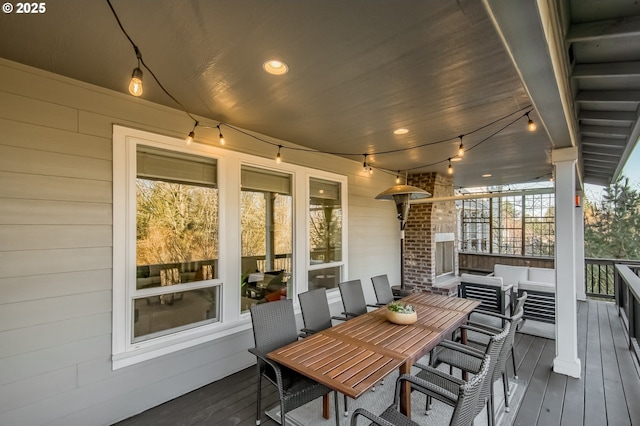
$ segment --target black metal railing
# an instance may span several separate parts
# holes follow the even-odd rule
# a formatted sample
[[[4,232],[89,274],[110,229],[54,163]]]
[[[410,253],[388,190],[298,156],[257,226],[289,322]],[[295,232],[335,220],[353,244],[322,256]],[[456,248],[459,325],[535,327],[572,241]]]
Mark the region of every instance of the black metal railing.
[[[606,259],[598,258],[585,258],[585,285],[586,295],[591,298],[598,298],[613,299],[616,297],[615,276],[615,264],[628,265],[638,264],[637,260]]]
[[[638,344],[638,338],[640,334],[640,265],[637,260],[635,264],[617,264],[615,268],[615,286],[616,304],[627,334],[629,347],[636,356],[636,360],[640,355],[640,347]]]

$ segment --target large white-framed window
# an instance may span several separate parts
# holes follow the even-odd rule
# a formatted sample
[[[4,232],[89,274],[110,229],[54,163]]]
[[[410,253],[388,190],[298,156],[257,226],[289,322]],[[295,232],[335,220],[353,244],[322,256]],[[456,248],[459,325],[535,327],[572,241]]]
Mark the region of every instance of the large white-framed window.
[[[329,178],[322,176],[308,176],[308,244],[309,248],[308,281],[308,289],[324,288],[328,290],[335,289],[346,275],[346,219],[346,183],[343,179]]]
[[[310,168],[203,144],[185,145],[184,140],[114,125],[113,132],[113,292],[112,367],[117,369],[250,329],[251,325],[247,307],[272,293],[297,301],[297,294],[315,286],[308,281],[310,276],[334,274],[336,286],[347,274],[347,177]],[[321,262],[311,261],[319,247],[310,243],[311,210],[317,209],[320,198],[324,198],[324,208],[335,210],[327,217],[332,230],[328,256]],[[245,197],[256,199],[263,213],[259,252],[248,252],[249,244],[243,244],[243,216],[250,217],[252,212],[243,213]],[[251,282],[261,294],[247,286],[243,259],[252,256],[258,261]],[[271,291],[275,280],[281,283],[279,292]],[[310,191],[324,191],[325,197],[312,196]],[[274,277],[267,276],[274,270],[283,273]],[[256,280],[269,284],[262,290]]]

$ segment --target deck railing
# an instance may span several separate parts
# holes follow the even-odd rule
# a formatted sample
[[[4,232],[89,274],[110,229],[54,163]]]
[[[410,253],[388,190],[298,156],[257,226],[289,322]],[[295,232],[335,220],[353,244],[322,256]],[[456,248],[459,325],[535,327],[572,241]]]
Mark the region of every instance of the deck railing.
[[[616,297],[615,290],[615,265],[631,265],[638,264],[638,261],[630,260],[591,258],[585,258],[585,284],[586,296],[593,298],[598,298],[613,299]]]
[[[637,358],[640,357],[640,347],[637,340],[640,335],[640,264],[637,263],[633,264],[618,264],[615,268],[615,285],[616,303],[620,315],[625,325],[628,339],[629,347],[635,354]]]

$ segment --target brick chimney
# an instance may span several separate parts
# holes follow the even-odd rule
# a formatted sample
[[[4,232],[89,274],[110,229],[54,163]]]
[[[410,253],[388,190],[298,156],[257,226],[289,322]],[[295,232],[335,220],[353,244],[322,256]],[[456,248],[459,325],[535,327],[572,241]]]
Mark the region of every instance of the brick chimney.
[[[439,270],[453,268],[453,274],[457,274],[458,269],[456,236],[457,212],[454,200],[434,203],[412,204],[408,217],[408,221],[405,230],[405,280],[407,285],[413,287],[414,292],[431,292],[443,294],[449,294],[455,291],[444,288],[434,288],[437,276],[436,271],[436,261],[440,262]],[[433,172],[409,175],[407,184],[424,189],[432,194],[434,198],[454,195],[453,177]],[[436,239],[440,243],[446,242],[438,246],[439,255],[437,260]],[[447,258],[443,259],[443,253]]]

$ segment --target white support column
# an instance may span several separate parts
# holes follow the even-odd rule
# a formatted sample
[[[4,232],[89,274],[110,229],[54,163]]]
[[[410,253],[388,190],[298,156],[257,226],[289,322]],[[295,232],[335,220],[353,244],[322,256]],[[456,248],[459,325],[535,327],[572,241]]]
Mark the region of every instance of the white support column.
[[[581,374],[581,365],[577,350],[577,312],[576,289],[576,264],[575,188],[575,165],[577,158],[577,148],[571,147],[552,151],[552,161],[555,167],[555,226],[556,232],[555,259],[556,281],[556,357],[553,363],[553,370],[557,373],[579,378]]]
[[[583,202],[584,200],[582,191],[578,191],[575,195],[579,197],[579,204],[574,208],[575,214],[575,268],[576,290],[576,298],[580,301],[586,301],[585,270],[584,239],[584,217]]]

